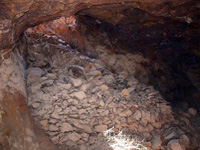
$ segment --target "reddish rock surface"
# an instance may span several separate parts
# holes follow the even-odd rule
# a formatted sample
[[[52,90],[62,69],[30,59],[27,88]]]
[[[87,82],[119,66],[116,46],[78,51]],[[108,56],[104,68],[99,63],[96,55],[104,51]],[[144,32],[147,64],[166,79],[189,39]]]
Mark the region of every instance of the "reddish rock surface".
[[[62,16],[66,16],[66,17],[79,13],[86,14],[98,19],[109,22],[115,24],[119,23],[123,18],[127,18],[119,13],[126,8],[137,8],[145,11],[153,15],[158,16],[163,16],[168,18],[172,18],[176,20],[184,21],[189,22],[199,22],[198,14],[199,10],[198,6],[200,1],[196,0],[186,0],[182,1],[174,0],[169,0],[165,1],[161,0],[141,0],[137,1],[133,0],[96,0],[91,1],[87,0],[74,1],[70,0],[55,0],[35,1],[31,0],[21,1],[11,1],[3,0],[0,4],[0,41],[0,49],[4,49],[1,53],[5,52],[7,48],[11,48],[18,39],[20,34],[27,28],[38,24],[43,22],[55,19]]]
[[[177,96],[172,98],[179,99],[183,98],[188,99],[192,99],[195,105],[199,104],[199,95],[200,85],[199,76],[200,72],[199,68],[200,56],[199,49],[200,33],[199,29],[200,23],[199,16],[200,12],[199,7],[200,3],[199,0],[185,0],[181,1],[177,0],[108,0],[81,0],[77,1],[71,0],[45,0],[41,1],[27,0],[20,0],[16,1],[12,0],[2,0],[0,3],[0,67],[4,66],[4,69],[0,68],[0,103],[1,105],[3,126],[1,126],[3,138],[0,146],[5,147],[5,149],[9,149],[17,145],[12,142],[16,140],[18,148],[26,136],[28,136],[23,149],[31,149],[29,143],[34,143],[32,149],[37,146],[38,140],[34,137],[30,138],[28,134],[35,133],[33,125],[25,104],[25,100],[26,96],[23,87],[12,81],[16,78],[16,74],[24,74],[19,64],[17,68],[12,66],[16,64],[14,55],[10,55],[18,40],[21,33],[26,29],[45,22],[60,18],[61,16],[68,17],[75,14],[78,22],[77,30],[70,30],[68,27],[68,32],[64,32],[67,28],[60,26],[67,20],[63,19],[61,22],[53,24],[52,28],[56,28],[51,34],[61,34],[68,42],[78,46],[85,53],[93,57],[97,57],[98,53],[95,48],[95,44],[105,44],[111,52],[124,53],[119,51],[121,48],[135,53],[135,49],[146,57],[152,60],[151,65],[143,64],[151,70],[149,76],[159,90],[171,98],[171,93],[175,91]],[[44,31],[45,25],[41,25],[38,29]],[[24,131],[27,126],[31,130],[27,132]],[[4,61],[11,59],[11,64]],[[39,134],[38,139],[44,137]],[[4,90],[8,85],[10,89]],[[51,145],[52,149],[58,149]],[[23,81],[23,77],[18,79]],[[71,39],[75,37],[75,41]],[[8,144],[10,142],[13,144]]]

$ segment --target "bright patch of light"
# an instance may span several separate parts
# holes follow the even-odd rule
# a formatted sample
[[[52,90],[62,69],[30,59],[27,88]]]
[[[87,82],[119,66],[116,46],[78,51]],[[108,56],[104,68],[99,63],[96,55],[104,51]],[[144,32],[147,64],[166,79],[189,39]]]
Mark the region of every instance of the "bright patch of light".
[[[107,139],[110,147],[114,149],[112,150],[148,150],[148,148],[141,144],[142,142],[137,140],[137,138],[131,138],[131,137],[126,135],[121,132],[123,131],[121,131],[117,134],[115,134],[113,130],[114,128],[114,127],[112,128],[107,130],[103,133],[104,135]]]

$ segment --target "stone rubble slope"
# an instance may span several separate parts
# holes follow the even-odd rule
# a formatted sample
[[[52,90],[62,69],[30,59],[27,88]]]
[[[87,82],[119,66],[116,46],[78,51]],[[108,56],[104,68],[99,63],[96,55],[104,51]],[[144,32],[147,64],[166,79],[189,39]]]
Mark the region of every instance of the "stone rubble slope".
[[[116,132],[121,131],[145,141],[142,143],[150,149],[160,149],[177,150],[177,149],[183,150],[190,145],[190,141],[183,131],[181,132],[173,125],[176,120],[174,119],[171,107],[153,87],[140,83],[126,72],[122,72],[118,74],[112,73],[105,65],[103,61],[96,59],[92,59],[83,55],[77,51],[72,49],[69,45],[56,37],[52,37],[54,42],[48,42],[49,37],[45,36],[37,40],[32,38],[28,39],[27,73],[27,83],[29,96],[27,102],[31,110],[31,113],[37,123],[49,136],[52,141],[56,144],[64,145],[76,149],[85,150],[92,149],[103,137],[103,131],[115,127]],[[193,115],[195,112],[191,110],[190,111]]]

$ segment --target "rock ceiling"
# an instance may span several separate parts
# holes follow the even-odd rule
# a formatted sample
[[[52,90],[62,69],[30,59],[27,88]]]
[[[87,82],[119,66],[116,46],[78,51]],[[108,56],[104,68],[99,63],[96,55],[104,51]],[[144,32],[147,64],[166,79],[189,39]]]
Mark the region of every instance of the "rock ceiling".
[[[98,19],[110,22],[116,24],[120,22],[122,18],[126,18],[126,16],[120,15],[120,11],[124,10],[126,8],[137,8],[145,11],[153,15],[158,16],[162,16],[174,19],[181,21],[185,21],[189,23],[197,23],[198,25],[199,19],[198,15],[199,13],[199,7],[200,5],[198,0],[185,0],[181,1],[175,0],[116,0],[60,0],[42,0],[44,1],[36,0],[20,0],[16,1],[12,0],[11,1],[3,0],[0,3],[0,50],[4,49],[2,53],[7,51],[14,46],[14,43],[18,40],[19,36],[26,28],[42,23],[42,22],[52,20],[61,16],[70,16],[79,13],[92,16]]]

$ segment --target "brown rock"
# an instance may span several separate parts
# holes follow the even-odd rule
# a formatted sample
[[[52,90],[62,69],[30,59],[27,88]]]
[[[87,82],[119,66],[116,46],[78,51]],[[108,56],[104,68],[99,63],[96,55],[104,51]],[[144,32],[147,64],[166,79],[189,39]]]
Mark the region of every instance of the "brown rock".
[[[80,89],[85,92],[87,91],[90,86],[90,84],[83,84]]]
[[[92,133],[92,127],[89,125],[80,125],[83,126],[79,129],[81,129],[85,132],[88,133]]]
[[[85,92],[81,91],[73,93],[74,97],[79,100],[81,100],[85,98],[86,98],[86,96]]]
[[[49,127],[49,131],[59,131],[58,127],[54,125],[50,125]]]
[[[57,112],[53,112],[51,115],[52,118],[56,119],[60,119],[60,117]]]
[[[180,138],[180,144],[184,146],[183,147],[187,149],[190,145],[190,141],[188,137],[186,135],[182,135]]]
[[[73,86],[78,87],[80,87],[82,84],[82,80],[81,79],[77,79],[71,78],[70,80],[73,85]]]
[[[122,95],[125,96],[129,96],[130,94],[128,89],[124,89],[123,91],[122,89]]]
[[[197,114],[197,110],[193,108],[189,108],[188,111],[190,114],[195,115]]]
[[[135,120],[140,120],[142,116],[140,111],[138,110],[133,114],[133,118],[137,119]]]
[[[34,109],[38,108],[41,104],[39,103],[35,103],[31,104]]]
[[[89,74],[96,77],[97,76],[101,76],[101,72],[97,70],[93,71],[92,70]]]
[[[147,147],[151,147],[152,145],[152,143],[150,142],[145,142],[143,145]]]
[[[57,76],[56,75],[51,73],[47,73],[46,76],[48,79],[52,79],[53,80],[57,78]]]
[[[100,88],[102,91],[107,91],[109,89],[108,86],[104,85],[101,85]]]
[[[94,127],[95,131],[97,132],[101,132],[101,133],[107,130],[108,126],[107,128],[107,125],[98,125]]]
[[[153,138],[152,142],[152,146],[153,150],[160,150],[162,142],[160,138],[158,137],[154,137],[156,138]]]
[[[72,126],[68,123],[63,123],[61,127],[61,132],[65,132],[72,131],[74,130]]]
[[[170,140],[172,141],[168,142],[167,146],[167,150],[183,150],[179,142],[179,140]]]
[[[69,83],[67,84],[62,84],[58,85],[58,89],[65,90],[67,90],[71,88],[71,84]]]
[[[31,82],[36,82],[44,73],[45,72],[41,69],[37,67],[32,67],[28,69],[27,72],[28,75],[27,76],[28,81]]]
[[[81,135],[77,134],[79,133],[73,132],[67,135],[67,137],[68,139],[74,142],[77,142],[81,137]]]
[[[49,126],[48,125],[48,120],[43,120],[39,122],[41,123],[40,124],[45,127]]]
[[[2,60],[4,56],[6,59],[4,52],[13,45],[18,39],[20,34],[29,26],[33,26],[41,22],[49,20],[63,15],[68,16],[75,14],[77,11],[82,13],[84,13],[85,9],[89,17],[92,14],[95,19],[95,15],[99,16],[100,20],[104,20],[113,24],[118,23],[117,19],[123,21],[123,19],[116,17],[112,17],[108,14],[115,14],[109,9],[105,9],[104,11],[112,13],[102,13],[102,9],[99,9],[99,5],[103,8],[109,6],[116,5],[116,2],[125,8],[130,6],[134,8],[138,8],[156,16],[157,15],[161,16],[164,18],[167,14],[167,17],[189,23],[193,20],[194,24],[199,21],[199,20],[192,16],[193,12],[190,11],[198,9],[199,1],[186,1],[169,0],[169,3],[174,7],[170,7],[164,4],[166,2],[157,0],[153,1],[145,1],[139,0],[139,3],[128,3],[128,6],[126,5],[126,1],[118,1],[114,0],[106,1],[105,0],[99,1],[82,1],[84,0],[76,1],[64,1],[62,4],[58,1],[49,1],[48,5],[52,9],[48,9],[45,5],[46,5],[46,0],[42,2],[30,1],[25,2],[20,0],[16,2],[12,0],[8,1],[6,0],[2,0],[0,4],[1,19],[0,20],[0,49],[2,50],[0,58],[1,68],[2,66]],[[13,116],[19,120],[18,122],[24,121],[28,122],[30,117],[26,114],[26,107],[20,103],[24,103],[24,98],[15,98],[21,91],[20,90],[15,93],[15,97],[13,95],[12,98],[13,98],[9,103],[12,103],[13,99],[20,99],[19,110],[22,111],[25,116],[24,118],[18,116],[18,112],[15,113],[16,110],[11,107],[6,107],[7,115],[5,118],[7,118],[9,123]],[[13,127],[17,129],[10,128],[11,133],[9,137],[4,139],[10,139],[14,135],[16,142],[19,134],[14,131],[22,131],[21,125]],[[30,148],[29,142],[24,144],[29,146],[24,149],[37,149],[35,148]],[[181,13],[180,15],[180,11],[174,10],[178,8],[181,3]],[[6,99],[7,101],[10,96],[9,92],[7,92],[9,96],[6,98],[2,98],[3,100]],[[4,79],[1,77],[1,84]],[[174,12],[172,16],[169,12]],[[7,146],[13,148],[11,144]],[[8,141],[7,141],[5,143],[13,143]],[[14,89],[22,89],[18,87]],[[16,100],[16,105],[19,104]],[[189,2],[192,5],[188,5]],[[161,5],[162,9],[159,9]],[[192,9],[188,9],[189,6]],[[194,17],[196,15],[194,12]],[[22,93],[23,97],[25,97]],[[26,118],[27,120],[23,119]],[[100,15],[103,14],[103,16]]]

